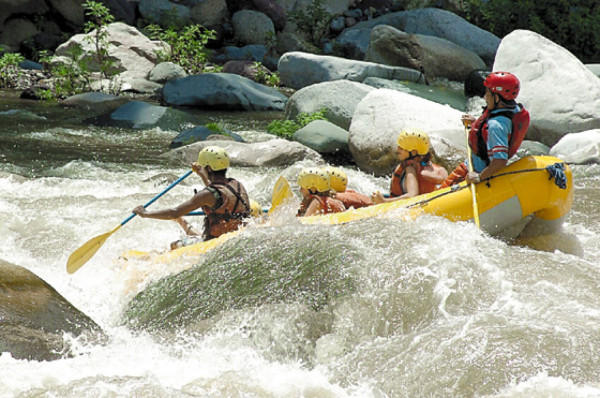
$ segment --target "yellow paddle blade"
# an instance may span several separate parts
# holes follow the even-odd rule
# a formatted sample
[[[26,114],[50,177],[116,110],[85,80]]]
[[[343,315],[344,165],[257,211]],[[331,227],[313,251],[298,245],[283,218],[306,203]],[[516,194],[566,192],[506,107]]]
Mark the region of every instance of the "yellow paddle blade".
[[[271,204],[271,207],[268,213],[271,214],[274,210],[285,202],[285,201],[293,196],[293,192],[291,190],[289,183],[285,177],[280,176],[275,185],[273,189]]]
[[[99,249],[110,236],[119,229],[123,225],[119,225],[109,232],[99,236],[93,238],[88,241],[69,256],[67,263],[67,272],[71,274],[75,272],[85,264]]]

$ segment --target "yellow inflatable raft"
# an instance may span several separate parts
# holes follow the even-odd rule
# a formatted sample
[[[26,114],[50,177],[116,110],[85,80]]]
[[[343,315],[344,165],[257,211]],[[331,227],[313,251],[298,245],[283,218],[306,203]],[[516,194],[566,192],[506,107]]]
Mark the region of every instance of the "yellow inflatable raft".
[[[488,180],[475,185],[480,224],[482,230],[492,235],[496,235],[527,218],[532,218],[541,225],[553,228],[561,224],[564,217],[570,209],[573,201],[573,185],[572,174],[569,166],[559,159],[551,156],[530,156],[516,161]],[[341,213],[300,218],[303,224],[339,224],[381,215],[397,209],[405,209],[406,217],[415,218],[423,214],[430,214],[443,217],[453,221],[472,221],[474,217],[471,188],[464,182],[458,185],[408,199],[351,210]],[[235,236],[238,232],[223,235],[217,239],[178,249],[158,255],[152,260],[168,262],[183,255],[195,255],[204,253]],[[148,253],[132,251],[125,253],[125,257],[144,257]]]

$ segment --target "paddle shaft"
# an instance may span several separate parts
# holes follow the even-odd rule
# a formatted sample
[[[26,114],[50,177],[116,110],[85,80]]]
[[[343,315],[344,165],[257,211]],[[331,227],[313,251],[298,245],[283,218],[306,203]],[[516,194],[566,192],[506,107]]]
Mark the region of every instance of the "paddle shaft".
[[[145,209],[161,197],[187,177],[194,171],[191,170],[179,178],[168,187],[143,206]],[[137,215],[136,213],[132,213],[129,217],[124,220],[120,225],[122,226],[124,225]]]
[[[473,212],[474,220],[478,228],[480,228],[479,212],[478,207],[476,195],[476,189],[475,184],[471,182],[470,184],[470,188],[472,195]],[[467,125],[465,122],[464,126],[466,135],[467,143],[466,141],[467,146],[468,166],[468,171],[473,172],[472,156],[472,152],[469,143],[469,130]]]

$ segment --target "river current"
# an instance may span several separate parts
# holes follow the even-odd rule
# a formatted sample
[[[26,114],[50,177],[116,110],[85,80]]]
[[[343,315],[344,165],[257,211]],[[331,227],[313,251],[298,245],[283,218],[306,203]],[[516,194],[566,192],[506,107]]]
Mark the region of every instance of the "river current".
[[[81,269],[71,276],[65,269],[68,256],[89,239],[115,228],[139,204],[144,204],[189,169],[187,165],[169,165],[160,156],[179,131],[113,129],[85,125],[81,111],[17,99],[7,92],[0,99],[0,259],[24,267],[39,276],[104,329],[109,338],[105,344],[91,344],[66,336],[76,355],[55,361],[41,362],[14,359],[8,352],[0,354],[0,397],[498,397],[599,397],[600,389],[600,166],[573,166],[575,191],[574,204],[560,232],[530,240],[507,240],[481,233],[473,223],[457,223],[427,215],[410,222],[395,214],[338,226],[299,225],[291,208],[280,215],[273,227],[250,226],[237,238],[203,258],[185,258],[166,265],[147,260],[122,258],[128,250],[161,251],[182,234],[177,223],[135,218],[115,233]],[[238,304],[177,330],[158,333],[133,329],[122,321],[130,299],[163,277],[206,261],[222,261],[252,284],[269,287],[253,301],[225,283],[197,299],[200,306],[233,294]],[[285,168],[232,168],[229,173],[245,183],[251,196],[267,208],[276,178],[284,174],[293,184],[300,169],[312,163],[304,161]],[[217,121],[251,141],[264,139],[266,123],[282,115],[271,113],[198,114],[207,121]],[[327,283],[285,294],[280,280],[264,281],[283,265],[299,274],[311,272]],[[388,178],[378,178],[345,165],[351,188],[367,193],[388,188]],[[153,209],[172,206],[188,198],[202,183],[193,175],[152,205]],[[340,280],[351,281],[336,290],[326,290]],[[172,299],[178,302],[187,300],[174,291]]]

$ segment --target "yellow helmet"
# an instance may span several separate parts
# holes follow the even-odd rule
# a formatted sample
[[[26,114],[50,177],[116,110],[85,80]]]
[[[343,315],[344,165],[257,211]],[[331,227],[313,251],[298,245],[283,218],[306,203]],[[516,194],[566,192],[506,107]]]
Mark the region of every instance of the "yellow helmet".
[[[410,152],[415,149],[419,155],[425,155],[429,152],[430,146],[430,141],[428,135],[423,131],[419,129],[413,128],[408,128],[402,130],[397,139],[398,146]]]
[[[320,192],[327,192],[330,188],[330,181],[329,174],[323,170],[316,168],[306,168],[299,173],[297,182],[300,187],[310,190]]]
[[[345,172],[338,168],[327,166],[323,170],[329,174],[330,180],[330,184],[331,188],[338,192],[345,192],[347,186],[348,180]]]
[[[260,217],[262,214],[262,208],[259,203],[252,199],[250,199],[251,215],[254,217]]]
[[[213,171],[223,170],[228,168],[230,163],[229,159],[229,155],[225,149],[217,146],[207,146],[199,152],[197,161],[199,165],[204,166],[210,166]]]

